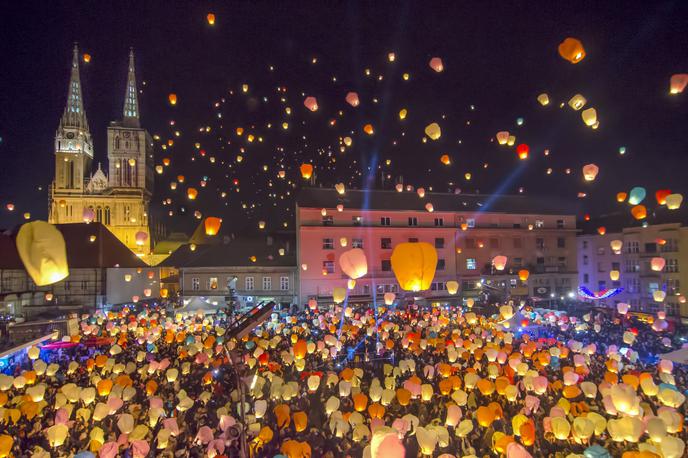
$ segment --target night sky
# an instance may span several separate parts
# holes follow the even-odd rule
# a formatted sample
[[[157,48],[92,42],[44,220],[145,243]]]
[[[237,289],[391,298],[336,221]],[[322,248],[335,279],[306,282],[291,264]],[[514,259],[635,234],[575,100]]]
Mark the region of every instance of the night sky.
[[[318,183],[330,188],[340,181],[357,188],[386,186],[390,190],[402,175],[405,184],[441,191],[524,193],[532,195],[553,194],[582,202],[583,211],[597,216],[630,211],[628,203],[616,203],[616,193],[637,186],[646,187],[648,211],[657,206],[653,193],[662,187],[686,195],[685,169],[688,164],[688,92],[669,96],[669,78],[676,73],[688,73],[688,1],[490,2],[219,2],[43,2],[5,6],[1,19],[3,70],[0,74],[0,227],[10,228],[21,222],[24,211],[39,219],[47,218],[48,188],[54,174],[54,135],[65,105],[73,42],[92,57],[90,63],[80,63],[85,106],[95,145],[95,161],[106,167],[106,128],[109,121],[121,118],[129,47],[135,48],[143,127],[160,138],[155,145],[155,165],[169,157],[171,163],[157,179],[151,213],[171,229],[189,231],[200,222],[194,215],[219,216],[238,231],[265,219],[268,229],[293,228],[293,196],[304,183],[298,169],[303,162],[314,163]],[[580,92],[597,111],[600,125],[595,131],[583,123],[580,113],[560,104]],[[581,40],[588,55],[576,66],[559,57],[556,46],[568,36]],[[514,147],[498,146],[494,134],[506,129],[531,148],[528,160],[519,160]],[[435,121],[442,127],[441,138],[423,143],[424,127]],[[584,182],[580,168],[592,162],[601,168],[595,182]],[[344,100],[349,91],[357,91],[361,104],[354,108]],[[319,109],[313,113],[304,106],[305,96],[317,97]],[[438,74],[427,64],[434,57],[441,57],[445,69]],[[200,191],[195,202],[185,198],[189,185]],[[535,98],[544,91],[552,102],[543,108]],[[174,191],[169,186],[181,173],[185,179]],[[353,145],[340,152],[343,137],[350,137]],[[170,92],[179,97],[175,107],[167,103]],[[215,26],[208,25],[206,14],[215,13]],[[451,166],[440,163],[442,154],[450,155]],[[363,133],[365,124],[373,125],[374,135]],[[407,108],[407,118],[400,121],[398,112]],[[4,207],[14,202],[13,213]],[[175,145],[163,150],[170,139]]]

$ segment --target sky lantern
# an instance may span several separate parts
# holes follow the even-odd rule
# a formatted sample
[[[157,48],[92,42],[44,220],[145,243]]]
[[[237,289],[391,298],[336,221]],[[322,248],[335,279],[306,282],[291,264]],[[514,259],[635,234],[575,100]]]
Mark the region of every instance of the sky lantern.
[[[653,298],[655,302],[663,302],[666,297],[666,292],[662,290],[655,290],[653,293]]]
[[[373,124],[366,124],[363,129],[365,133],[369,135],[373,135],[374,133],[374,129],[372,125]]]
[[[516,149],[519,159],[524,160],[528,158],[529,152],[529,146],[526,144],[519,144]]]
[[[419,187],[417,190],[417,194],[420,198],[424,198],[425,196],[425,189],[423,187]]]
[[[310,179],[312,175],[313,171],[313,165],[311,164],[305,163],[300,166],[300,168],[301,174],[304,179]]]
[[[599,167],[596,165],[591,163],[584,166],[583,167],[583,174],[585,181],[594,181],[599,171]]]
[[[442,164],[447,165],[447,166],[451,164],[451,160],[449,156],[450,155],[445,154],[441,156],[440,160]]]
[[[195,200],[198,194],[198,192],[195,188],[191,187],[187,189],[187,196],[189,200]]]
[[[416,292],[429,289],[434,277],[437,263],[437,253],[435,248],[431,244],[424,242],[404,242],[395,246],[391,258],[391,267],[400,286],[403,290]]]
[[[177,103],[177,95],[174,93],[170,93],[168,96],[168,100],[170,105],[176,105]]]
[[[492,263],[496,270],[500,271],[504,270],[505,267],[507,262],[507,257],[502,255],[498,255],[493,258]]]
[[[618,281],[620,277],[620,272],[617,270],[611,270],[609,274],[612,281]]]
[[[222,219],[217,217],[207,217],[204,222],[205,230],[205,234],[209,236],[213,236],[217,235],[221,226]]]
[[[442,59],[438,57],[434,57],[429,61],[429,65],[435,72],[439,73],[442,72],[444,68],[443,65]]]
[[[212,26],[215,25],[216,16],[212,13],[208,13],[206,17],[207,23]]]
[[[310,111],[314,112],[318,110],[318,106],[317,99],[312,96],[308,96],[304,101],[304,106],[310,110]]]
[[[542,106],[545,106],[549,104],[550,102],[548,94],[544,93],[542,93],[538,95],[537,100]]]
[[[671,76],[670,83],[670,94],[674,95],[682,93],[688,84],[688,74],[684,73],[682,74],[675,74]]]
[[[91,55],[87,53],[84,53],[83,55],[83,59],[84,63],[90,63],[91,59]]]
[[[346,102],[349,103],[352,107],[356,107],[359,106],[360,102],[358,94],[355,92],[348,92],[345,98]]]
[[[509,135],[507,142],[507,146],[512,146],[515,144],[516,136],[514,135]]]
[[[501,131],[496,134],[496,138],[498,142],[499,145],[506,145],[508,142],[510,135],[508,131]]]
[[[346,289],[341,287],[335,287],[333,290],[333,301],[337,304],[339,304],[343,302],[346,297]]]
[[[37,286],[46,286],[62,280],[69,275],[65,242],[61,232],[54,226],[43,221],[33,221],[22,225],[17,234],[16,241],[17,250],[26,270]]]
[[[680,208],[682,201],[683,198],[681,194],[675,193],[676,194],[671,194],[666,197],[666,205],[669,210],[675,210],[679,208]]]
[[[612,250],[615,254],[620,254],[623,244],[622,240],[621,240],[615,239],[617,240],[613,240],[610,242],[610,246]]]
[[[449,280],[451,281],[447,281],[445,285],[448,293],[452,295],[455,295],[458,291],[459,287],[459,283],[458,282],[454,280]]]
[[[434,212],[434,207],[432,203],[428,202],[425,206],[426,211],[431,212],[431,213]]]
[[[637,205],[633,207],[632,206],[631,213],[636,220],[640,220],[645,219],[647,215],[647,211],[645,206],[643,205]]]
[[[628,200],[629,205],[637,205],[641,203],[645,199],[646,195],[646,190],[642,187],[635,187],[631,189]]]
[[[580,94],[576,94],[568,101],[568,105],[572,108],[577,111],[583,108],[587,102],[587,101],[584,96]]]
[[[135,235],[135,241],[136,245],[140,246],[144,245],[148,238],[148,233],[144,231],[137,231]]]
[[[398,115],[400,120],[404,120],[406,118],[408,111],[409,110],[405,109],[406,108],[400,110]]]
[[[627,197],[627,193],[623,192],[619,192],[616,196],[617,202],[623,202],[625,201]]]
[[[586,125],[590,127],[594,126],[597,122],[597,114],[595,108],[592,108],[592,107],[582,111],[581,114],[582,119]]]
[[[430,139],[435,140],[439,139],[441,135],[441,130],[440,126],[436,123],[433,122],[425,127],[425,133]]]
[[[650,262],[651,270],[654,271],[659,272],[663,270],[665,266],[666,262],[664,258],[660,257],[653,257]]]
[[[343,143],[346,145],[344,146],[350,147],[352,143],[352,141],[351,137],[347,136],[343,138]]]
[[[669,189],[664,189],[662,190],[657,190],[655,194],[656,199],[659,205],[665,205],[666,203],[666,197],[672,193]]]
[[[529,276],[529,271],[525,269],[521,269],[520,271],[519,269],[518,275],[519,279],[523,282],[525,282],[528,280]]]
[[[601,226],[597,228],[597,231],[599,235],[603,235],[606,234],[606,227],[602,226]]]
[[[339,264],[344,273],[354,280],[362,277],[367,274],[367,269],[368,269],[366,256],[364,251],[359,248],[353,248],[346,251],[340,255]]]
[[[576,64],[585,58],[586,54],[583,45],[580,40],[572,37],[568,37],[558,45],[558,49],[559,55],[564,59],[568,61],[572,64]]]
[[[344,195],[346,190],[344,183],[337,183],[336,185],[335,183],[335,188],[338,194],[340,195]]]

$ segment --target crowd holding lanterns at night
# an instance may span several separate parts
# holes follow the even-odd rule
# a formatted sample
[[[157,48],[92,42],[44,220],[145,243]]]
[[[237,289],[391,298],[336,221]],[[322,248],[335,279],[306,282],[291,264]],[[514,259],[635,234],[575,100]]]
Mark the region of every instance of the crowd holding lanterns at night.
[[[167,5],[152,1],[120,9],[117,5],[12,7],[5,20],[15,49],[1,84],[0,153],[7,160],[0,173],[0,458],[264,458],[679,458],[688,456],[688,306],[681,264],[688,264],[688,214],[684,205],[688,60],[683,40],[688,8],[679,2],[644,5],[545,8],[541,5],[398,4],[307,4]],[[54,167],[42,167],[46,157],[22,151],[51,151]],[[48,29],[52,22],[69,31],[58,37]],[[18,75],[29,64],[33,75]]]

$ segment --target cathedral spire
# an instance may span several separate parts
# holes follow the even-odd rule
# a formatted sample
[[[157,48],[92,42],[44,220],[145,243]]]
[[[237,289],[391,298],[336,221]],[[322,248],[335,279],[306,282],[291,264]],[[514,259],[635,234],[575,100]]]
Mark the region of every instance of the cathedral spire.
[[[68,95],[66,105],[61,122],[61,127],[70,127],[83,129],[87,131],[89,130],[86,116],[83,104],[82,92],[79,69],[79,56],[78,45],[75,43],[73,51],[73,57],[71,69],[71,74],[68,89]]]
[[[128,74],[127,82],[126,86],[123,113],[123,120],[126,125],[134,127],[140,127],[139,120],[139,108],[135,73],[134,54],[133,49],[130,49],[129,57]]]

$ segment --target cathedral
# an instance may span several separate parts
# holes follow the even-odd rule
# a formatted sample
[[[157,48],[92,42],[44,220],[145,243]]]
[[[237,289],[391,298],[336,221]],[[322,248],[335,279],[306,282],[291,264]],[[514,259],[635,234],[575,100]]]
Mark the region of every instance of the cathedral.
[[[107,148],[108,168],[107,173],[99,166],[93,171],[93,143],[84,107],[79,69],[79,52],[75,44],[66,105],[55,136],[55,175],[50,190],[49,222],[58,224],[99,221],[139,257],[148,257],[151,247],[149,217],[149,204],[153,190],[154,176],[153,165],[153,142],[149,133],[140,126],[138,95],[136,81],[133,50],[129,55],[128,76],[124,96],[123,115],[121,121],[112,121],[107,129]]]

